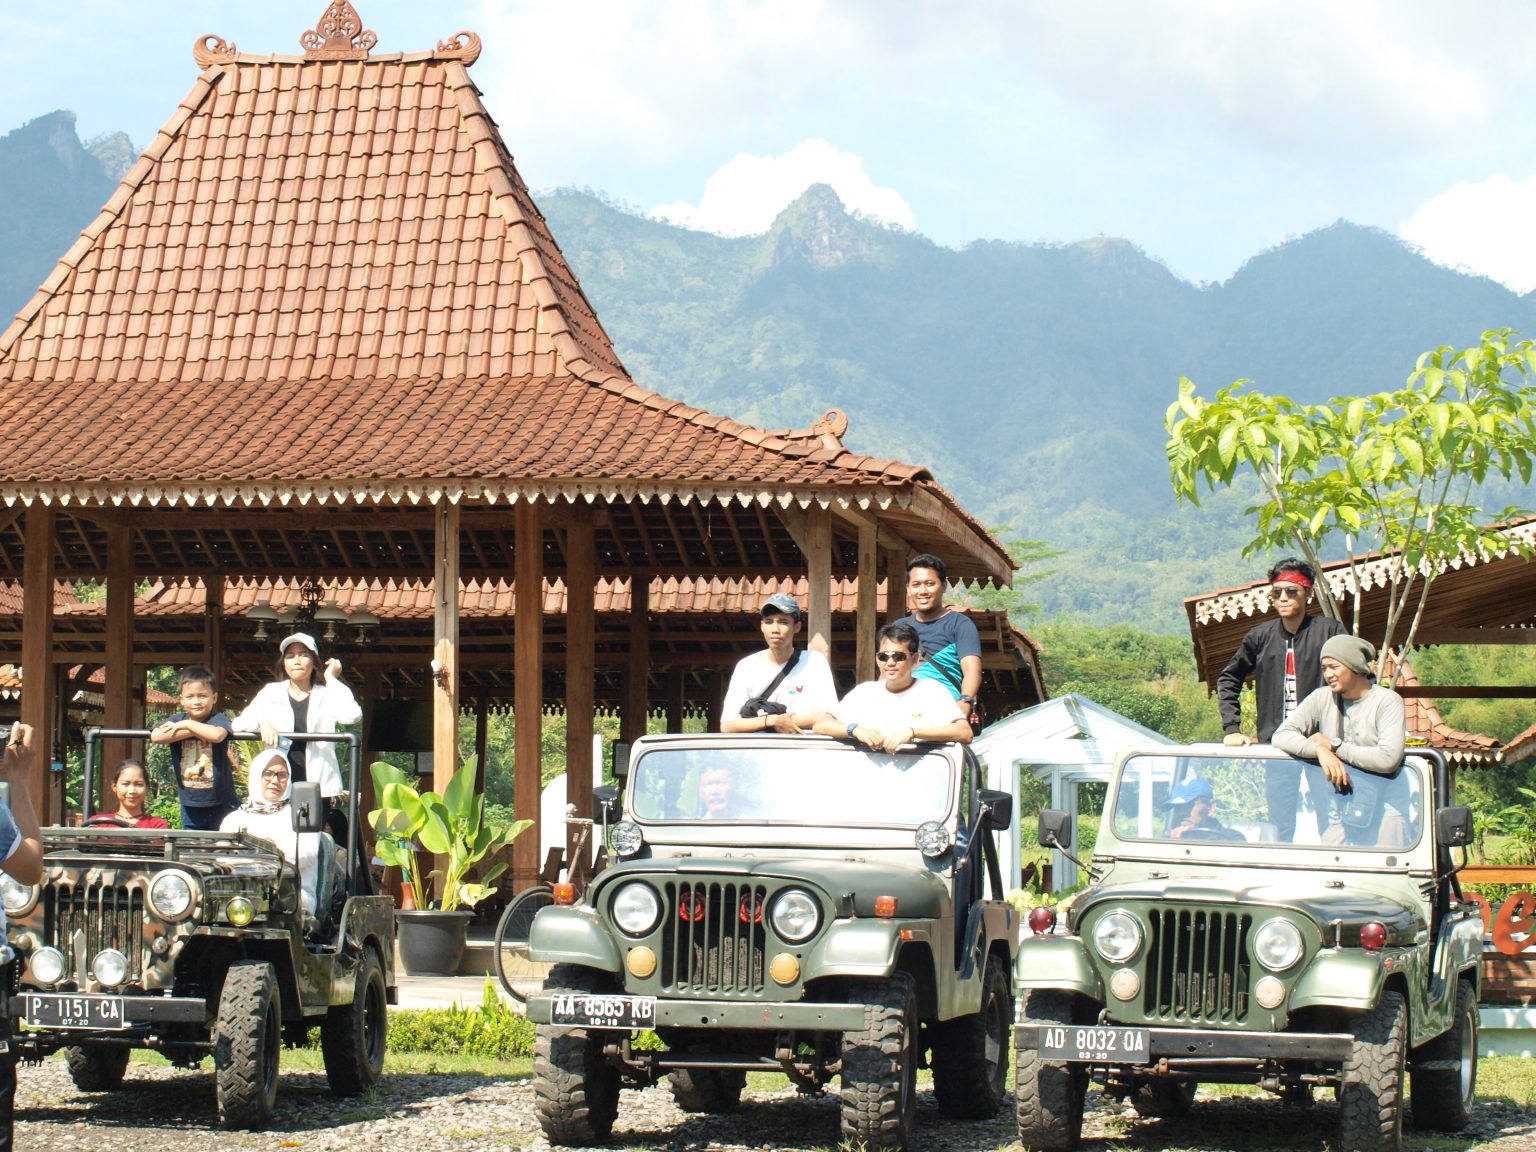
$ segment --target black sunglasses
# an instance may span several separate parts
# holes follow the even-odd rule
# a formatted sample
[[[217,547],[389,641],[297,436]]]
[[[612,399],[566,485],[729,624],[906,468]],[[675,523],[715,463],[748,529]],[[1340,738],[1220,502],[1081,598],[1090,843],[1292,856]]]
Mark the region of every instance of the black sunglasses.
[[[876,660],[881,663],[897,663],[906,661],[915,657],[916,653],[906,652],[900,652],[882,651],[875,654]]]

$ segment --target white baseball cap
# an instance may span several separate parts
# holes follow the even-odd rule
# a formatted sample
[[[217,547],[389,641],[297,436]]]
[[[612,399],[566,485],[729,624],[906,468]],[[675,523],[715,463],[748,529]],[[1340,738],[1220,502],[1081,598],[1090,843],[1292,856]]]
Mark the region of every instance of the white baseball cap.
[[[300,644],[309,650],[318,661],[319,655],[316,641],[310,634],[299,632],[290,635],[281,641],[279,648],[280,655],[285,655],[288,647],[296,643]]]

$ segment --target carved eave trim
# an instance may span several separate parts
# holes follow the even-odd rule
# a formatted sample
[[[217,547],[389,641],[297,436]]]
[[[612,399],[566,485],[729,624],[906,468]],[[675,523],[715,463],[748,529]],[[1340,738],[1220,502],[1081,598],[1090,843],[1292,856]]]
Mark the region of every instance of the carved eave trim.
[[[200,69],[205,70],[217,64],[230,64],[236,61],[238,54],[237,46],[232,42],[227,42],[217,35],[210,34],[199,38],[194,42],[193,49],[194,60]]]
[[[363,29],[360,16],[347,0],[336,0],[328,6],[315,27],[301,34],[300,42],[305,51],[305,59],[338,60],[365,60],[379,39],[374,31]]]

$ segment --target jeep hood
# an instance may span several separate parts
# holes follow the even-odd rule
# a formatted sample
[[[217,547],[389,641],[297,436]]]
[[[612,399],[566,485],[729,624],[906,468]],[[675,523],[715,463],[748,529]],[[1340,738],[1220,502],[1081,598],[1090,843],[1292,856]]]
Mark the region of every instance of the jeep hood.
[[[1366,888],[1329,888],[1300,876],[1289,876],[1285,884],[1267,883],[1240,887],[1192,882],[1114,885],[1078,896],[1074,906],[1074,924],[1091,910],[1104,906],[1145,903],[1163,910],[1176,909],[1179,905],[1240,907],[1251,910],[1267,908],[1296,911],[1313,919],[1322,929],[1338,921],[1346,929],[1377,920],[1396,932],[1412,932],[1425,925],[1420,909]]]

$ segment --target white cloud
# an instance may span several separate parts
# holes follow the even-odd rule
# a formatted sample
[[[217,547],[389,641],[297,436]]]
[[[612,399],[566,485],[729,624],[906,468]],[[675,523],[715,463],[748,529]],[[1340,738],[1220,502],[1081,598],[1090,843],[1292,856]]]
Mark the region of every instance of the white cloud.
[[[1536,233],[1529,225],[1536,213],[1536,174],[1517,181],[1501,173],[1480,182],[1463,181],[1421,205],[1399,230],[1401,236],[1421,249],[1434,262],[1484,275],[1522,294],[1536,289]]]
[[[689,228],[731,236],[759,234],[767,230],[777,214],[816,182],[831,185],[847,209],[910,229],[915,226],[914,212],[896,189],[876,185],[867,173],[861,156],[839,150],[823,139],[809,139],[777,157],[738,153],[709,177],[698,205],[680,201],[655,207],[652,215]]]

